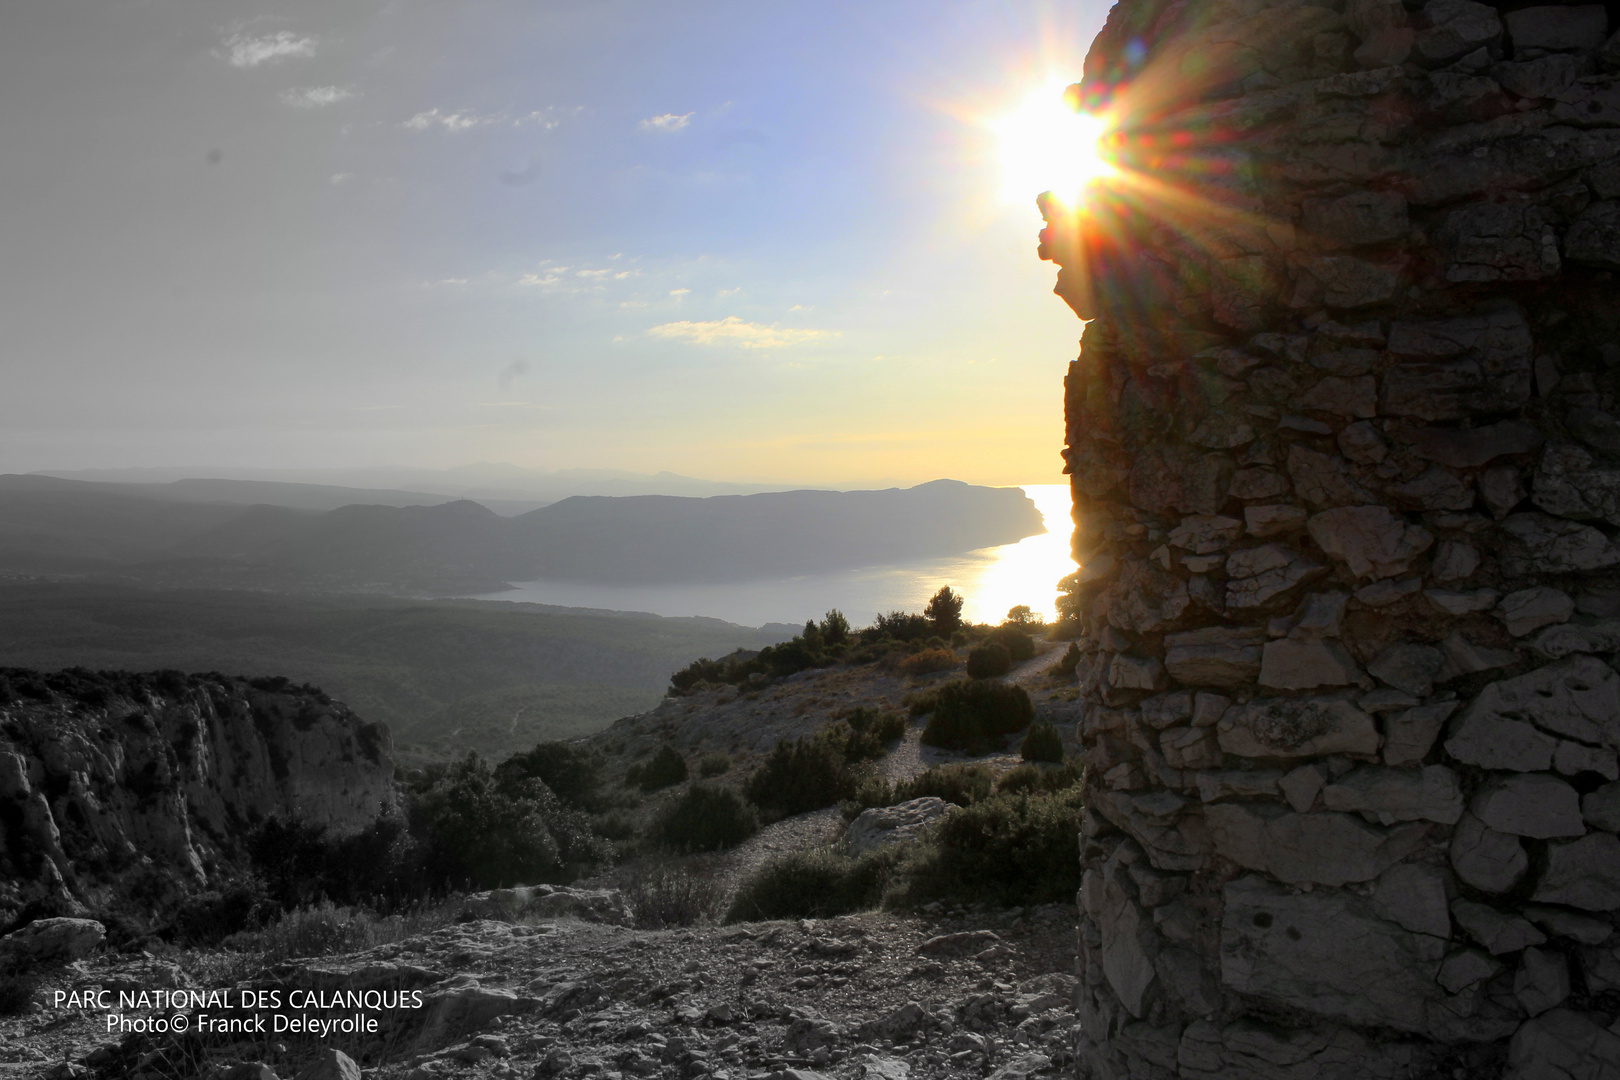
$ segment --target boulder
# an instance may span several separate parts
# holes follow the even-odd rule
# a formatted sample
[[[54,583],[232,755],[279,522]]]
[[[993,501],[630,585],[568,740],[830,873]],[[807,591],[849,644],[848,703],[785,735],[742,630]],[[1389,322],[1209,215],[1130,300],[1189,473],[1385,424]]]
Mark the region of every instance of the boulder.
[[[845,839],[851,854],[859,854],[882,847],[915,839],[945,816],[950,806],[942,799],[931,795],[888,807],[873,807],[862,811],[848,826]]]
[[[58,917],[35,920],[0,939],[0,969],[24,970],[30,968],[68,964],[87,956],[101,944],[105,937],[105,928],[99,921],[83,918]]]
[[[1452,917],[1465,931],[1495,956],[1517,952],[1527,947],[1545,943],[1546,937],[1526,920],[1518,915],[1499,911],[1485,904],[1466,899],[1458,899],[1451,904]]]
[[[1520,637],[1547,626],[1565,622],[1574,614],[1574,601],[1561,590],[1544,586],[1535,586],[1510,593],[1501,599],[1497,613],[1511,635]]]
[[[1620,1034],[1609,1031],[1588,1016],[1565,1009],[1555,1008],[1527,1022],[1515,1032],[1509,1046],[1507,1080],[1537,1080],[1542,1077],[1567,1077],[1573,1080],[1603,1080],[1620,1075]]]

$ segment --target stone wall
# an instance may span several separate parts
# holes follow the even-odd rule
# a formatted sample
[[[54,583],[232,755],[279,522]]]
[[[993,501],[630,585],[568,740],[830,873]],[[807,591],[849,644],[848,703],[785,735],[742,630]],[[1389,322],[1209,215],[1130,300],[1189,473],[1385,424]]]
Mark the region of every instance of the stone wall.
[[[1118,173],[1094,183],[1077,210],[1043,197],[1042,256],[1060,264],[1057,292],[1088,324],[1064,386],[1078,573],[1066,582],[1065,611],[1079,624],[1088,798],[1083,835],[1081,1075],[1137,1078],[1620,1077],[1620,767],[1620,545],[1620,78],[1620,8],[1397,0],[1120,0],[1092,49],[1074,100],[1111,118]]]

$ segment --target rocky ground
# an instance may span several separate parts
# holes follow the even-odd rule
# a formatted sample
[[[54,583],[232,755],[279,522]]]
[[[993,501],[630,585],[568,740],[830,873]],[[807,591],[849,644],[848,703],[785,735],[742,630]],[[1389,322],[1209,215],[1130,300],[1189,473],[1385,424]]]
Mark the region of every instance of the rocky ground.
[[[934,908],[917,916],[874,912],[824,919],[655,932],[572,918],[454,923],[361,953],[283,964],[235,983],[234,1008],[128,1009],[129,1016],[188,1016],[194,1029],[205,1012],[219,1018],[277,1011],[242,1009],[240,991],[279,989],[283,1015],[347,1017],[356,1011],[294,1008],[290,994],[335,989],[420,993],[420,1008],[358,1010],[380,1022],[377,1034],[108,1035],[107,1011],[116,1011],[117,991],[228,988],[219,954],[92,955],[53,971],[40,996],[50,1003],[0,1020],[0,1077],[353,1076],[332,1048],[356,1062],[365,1077],[434,1080],[440,1077],[1056,1077],[1071,1074],[1076,909],[1068,904],[1009,910]],[[55,1005],[57,992],[112,991],[100,1000],[115,1007]]]

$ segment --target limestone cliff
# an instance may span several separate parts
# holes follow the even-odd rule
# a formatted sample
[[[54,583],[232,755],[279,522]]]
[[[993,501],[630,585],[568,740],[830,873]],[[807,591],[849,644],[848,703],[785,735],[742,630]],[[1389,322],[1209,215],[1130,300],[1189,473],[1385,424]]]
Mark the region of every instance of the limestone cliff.
[[[1120,0],[1094,45],[1072,100],[1110,120],[1117,171],[1072,205],[1045,198],[1042,255],[1061,264],[1057,291],[1088,324],[1066,381],[1067,448],[1080,570],[1067,584],[1066,610],[1082,631],[1088,797],[1083,836],[1081,1054],[1096,1077],[1619,1076],[1620,840],[1620,545],[1620,42],[1613,8],[1440,0]]]
[[[49,674],[0,668],[0,910],[51,896],[65,904],[111,909],[127,904],[159,908],[183,894],[215,883],[241,864],[243,839],[255,824],[275,815],[326,827],[334,836],[354,832],[397,809],[387,728],[366,722],[313,688],[294,688],[282,680],[248,680],[212,675],[94,673],[78,670]]]

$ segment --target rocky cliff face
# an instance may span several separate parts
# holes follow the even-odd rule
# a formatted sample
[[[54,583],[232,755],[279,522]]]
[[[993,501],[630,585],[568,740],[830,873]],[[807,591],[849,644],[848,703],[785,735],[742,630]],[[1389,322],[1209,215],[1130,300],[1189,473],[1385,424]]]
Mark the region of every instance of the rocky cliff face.
[[[1088,324],[1065,390],[1078,562],[1065,603],[1080,624],[1089,796],[1083,835],[1081,1055],[1099,1077],[1620,1076],[1620,936],[1620,673],[1620,415],[1620,37],[1614,8],[1433,1],[1120,0],[1092,49],[1075,101],[1110,118],[1119,173],[1095,184],[1077,209],[1046,199],[1042,255],[1061,264],[1057,291]]]
[[[335,835],[356,831],[396,808],[387,728],[366,722],[312,688],[295,689],[282,680],[246,680],[207,675],[64,672],[50,675],[5,668],[0,671],[0,910],[48,897],[72,908],[160,907],[183,894],[214,884],[242,863],[242,841],[255,824],[275,815],[326,827]]]

